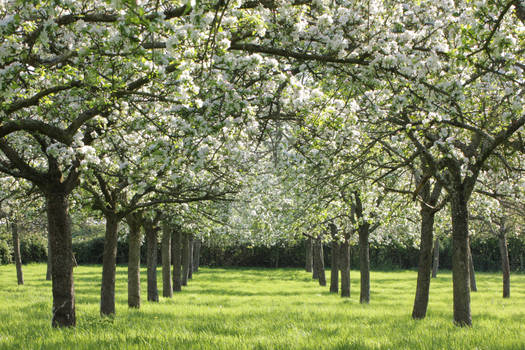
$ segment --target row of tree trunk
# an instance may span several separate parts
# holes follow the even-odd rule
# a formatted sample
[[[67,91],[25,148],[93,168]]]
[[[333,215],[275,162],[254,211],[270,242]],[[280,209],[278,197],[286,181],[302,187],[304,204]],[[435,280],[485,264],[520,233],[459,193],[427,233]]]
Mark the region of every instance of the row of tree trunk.
[[[421,243],[416,294],[412,316],[415,320],[425,318],[429,300],[430,278],[436,278],[439,266],[439,237],[433,238],[434,212],[423,208],[421,212],[422,216],[421,227]],[[341,271],[341,297],[350,297],[350,248],[347,236],[342,243],[337,239],[337,228],[334,224],[330,224],[330,231],[332,236],[331,247],[331,270],[330,293],[339,293],[339,271]],[[309,236],[305,241],[305,255],[306,259],[305,270],[312,273],[313,279],[317,279],[322,287],[326,285],[322,238],[322,236],[314,237]],[[360,253],[361,286],[360,303],[370,303],[370,267],[367,235],[360,235],[359,247]],[[510,298],[510,268],[506,238],[506,234],[500,234],[500,252],[502,261],[503,283],[503,298]],[[473,260],[469,243],[467,247],[469,279],[469,286],[471,291],[476,292],[477,288]]]

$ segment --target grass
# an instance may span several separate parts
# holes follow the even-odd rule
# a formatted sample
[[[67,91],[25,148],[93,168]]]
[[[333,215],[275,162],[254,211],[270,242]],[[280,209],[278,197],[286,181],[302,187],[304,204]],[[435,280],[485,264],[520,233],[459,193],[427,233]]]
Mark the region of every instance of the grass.
[[[127,306],[126,267],[117,267],[117,314],[115,318],[99,318],[100,266],[81,266],[75,269],[75,278],[77,298],[77,327],[73,329],[52,329],[50,325],[51,305],[50,281],[45,281],[45,265],[24,265],[26,285],[17,287],[15,270],[13,265],[0,267],[0,348],[13,349],[525,349],[525,275],[513,275],[511,281],[511,299],[503,300],[501,296],[501,278],[499,274],[478,273],[478,292],[472,294],[473,328],[457,328],[452,323],[452,293],[450,272],[442,272],[437,279],[432,280],[429,310],[426,320],[415,322],[410,317],[415,286],[416,271],[371,272],[371,305],[360,305],[358,301],[359,284],[357,271],[352,271],[352,296],[348,300],[328,293],[328,287],[319,287],[306,272],[296,269],[218,269],[202,268],[186,288],[172,299],[161,298],[159,303],[142,302],[141,310],[129,310]],[[142,275],[143,301],[146,293],[145,270]]]

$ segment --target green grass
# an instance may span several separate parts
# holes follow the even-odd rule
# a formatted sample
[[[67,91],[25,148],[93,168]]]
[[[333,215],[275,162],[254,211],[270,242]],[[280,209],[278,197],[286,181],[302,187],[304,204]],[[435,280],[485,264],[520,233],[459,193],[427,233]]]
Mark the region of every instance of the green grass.
[[[126,296],[126,267],[119,267],[117,279],[117,316],[113,319],[99,317],[100,266],[81,266],[75,269],[75,278],[77,298],[77,327],[73,329],[52,329],[50,325],[51,305],[51,283],[45,280],[45,265],[24,265],[26,286],[17,287],[14,266],[0,266],[0,348],[25,349],[306,349],[525,349],[525,275],[512,275],[510,300],[501,299],[501,279],[498,274],[477,273],[479,292],[472,294],[473,328],[457,328],[452,323],[452,296],[450,272],[443,272],[432,281],[429,310],[426,320],[415,322],[410,317],[415,286],[416,273],[412,271],[374,272],[371,276],[371,305],[360,305],[358,301],[359,285],[359,272],[352,271],[352,296],[348,300],[328,293],[328,287],[320,287],[311,278],[309,274],[298,269],[202,269],[184,290],[172,299],[161,298],[159,303],[143,302],[140,310],[128,310]],[[142,294],[145,300],[145,271],[143,270]]]

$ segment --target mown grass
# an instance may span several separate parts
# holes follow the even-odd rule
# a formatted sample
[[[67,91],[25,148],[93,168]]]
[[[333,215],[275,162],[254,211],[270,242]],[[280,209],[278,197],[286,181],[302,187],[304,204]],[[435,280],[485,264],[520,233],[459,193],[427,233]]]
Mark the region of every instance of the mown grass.
[[[428,317],[422,321],[414,321],[410,318],[416,277],[415,271],[372,272],[371,305],[359,305],[359,272],[352,271],[352,296],[348,300],[328,293],[328,287],[319,287],[306,272],[298,269],[217,269],[202,268],[186,288],[172,299],[161,298],[159,303],[143,302],[140,310],[129,310],[127,306],[126,267],[119,267],[117,279],[117,316],[113,318],[99,318],[100,266],[81,266],[75,269],[78,325],[75,329],[52,329],[50,325],[51,305],[51,283],[45,280],[45,265],[24,265],[26,285],[17,287],[14,266],[0,266],[0,348],[19,349],[290,349],[525,349],[525,275],[512,275],[512,298],[504,301],[501,297],[501,280],[498,274],[478,273],[478,292],[472,294],[473,328],[457,328],[452,323],[452,296],[450,272],[442,272],[432,283]],[[145,271],[143,271],[142,292],[145,300]]]

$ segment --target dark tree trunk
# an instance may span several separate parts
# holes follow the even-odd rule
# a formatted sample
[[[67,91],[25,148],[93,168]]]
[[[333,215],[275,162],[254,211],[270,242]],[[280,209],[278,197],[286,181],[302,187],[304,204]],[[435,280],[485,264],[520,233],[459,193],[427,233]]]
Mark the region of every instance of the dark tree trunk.
[[[340,258],[341,280],[341,297],[350,297],[350,247],[348,237],[345,237],[345,241],[341,244],[340,251]]]
[[[194,272],[198,272],[200,259],[200,252],[201,244],[200,240],[196,240],[195,242],[194,240],[194,245],[193,264],[193,270]]]
[[[369,247],[369,223],[364,223],[359,226],[359,250],[360,272],[360,303],[370,303],[370,270]]]
[[[474,264],[472,255],[470,247],[470,239],[468,242],[468,257],[469,269],[470,289],[473,292],[477,292],[477,286],[476,281]]]
[[[58,193],[46,193],[47,211],[49,236],[52,259],[52,280],[53,308],[52,327],[71,327],[76,325],[75,302],[73,271],[73,259],[72,246],[71,223],[68,212],[69,208],[68,197],[67,193]]]
[[[144,226],[146,236],[147,244],[147,300],[149,301],[158,302],[159,300],[157,282],[157,256],[158,242],[157,244],[158,236],[157,238],[158,231],[156,227],[154,227],[153,223],[146,219]]]
[[[330,228],[332,238],[331,247],[331,272],[330,293],[338,293],[339,283],[338,279],[339,273],[339,255],[340,245],[337,239],[337,228],[335,224],[331,223]]]
[[[118,230],[119,218],[113,214],[105,214],[106,224],[106,228],[104,245],[103,258],[102,283],[101,289],[100,312],[102,316],[115,314],[115,292],[116,270],[116,263],[118,236]]]
[[[312,244],[312,239],[308,237],[305,241],[305,261],[306,259],[305,266],[306,272],[312,272],[313,267],[313,263]]]
[[[192,279],[193,275],[193,257],[194,245],[194,241],[190,236],[188,246],[189,247],[188,256],[188,279]]]
[[[323,246],[320,238],[315,241],[314,246],[314,253],[315,257],[314,264],[314,269],[317,270],[317,275],[319,280],[319,284],[322,286],[326,286],[326,280],[324,263],[323,250]]]
[[[11,225],[13,243],[14,257],[16,267],[17,277],[17,281],[18,285],[23,285],[24,283],[23,273],[22,268],[22,264],[20,250],[20,240],[18,226],[18,224],[15,220]]]
[[[340,244],[336,241],[332,241],[331,246],[332,250],[331,263],[331,275],[330,292],[333,293],[338,293],[339,281],[338,282],[339,270],[339,258]]]
[[[430,279],[432,264],[432,250],[433,236],[434,212],[422,203],[420,212],[421,216],[421,237],[419,257],[417,283],[415,299],[413,307],[412,318],[417,319],[421,319],[425,318],[427,310],[429,297]]]
[[[312,242],[312,262],[313,266],[312,273],[312,278],[315,279],[319,280],[319,270],[318,266],[319,262],[317,250],[316,251],[317,240],[316,240]]]
[[[188,281],[189,267],[189,255],[190,251],[189,246],[190,242],[188,234],[183,233],[181,238],[182,244],[182,271],[181,284],[182,286],[186,286]]]
[[[173,232],[172,247],[173,271],[172,277],[173,279],[173,289],[175,293],[181,291],[182,281],[181,267],[182,263],[182,235],[180,227],[175,227]]]
[[[128,236],[129,248],[128,273],[128,306],[132,308],[140,308],[140,301],[141,297],[140,288],[140,257],[141,235],[140,231],[141,225],[141,221],[138,214],[131,214],[127,216],[127,221],[129,228],[129,238]]]
[[[49,233],[48,231],[47,244],[47,261],[46,276],[46,280],[51,281],[52,279],[52,258],[51,245]]]
[[[462,189],[453,191],[449,191],[451,208],[452,224],[452,263],[453,285],[453,298],[454,322],[460,326],[471,326],[472,324],[470,305],[469,268],[469,264],[468,249],[469,251],[468,234],[469,230],[468,225],[468,216],[467,199]]]
[[[436,237],[434,242],[433,257],[432,277],[432,278],[436,278],[439,266],[439,239],[440,238]]]
[[[163,222],[162,231],[162,241],[161,245],[162,253],[161,251],[162,261],[163,290],[163,297],[171,298],[173,295],[173,290],[171,274],[171,250],[172,230],[167,222]]]
[[[501,257],[502,270],[503,284],[503,298],[510,298],[510,266],[508,254],[507,240],[505,234],[501,234],[499,237],[499,242]]]

